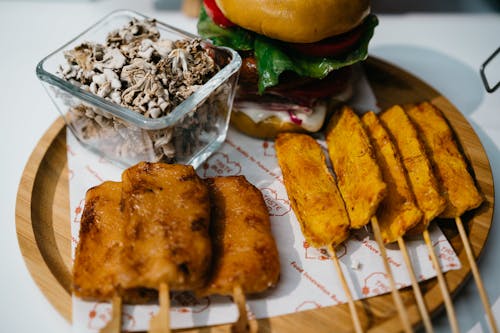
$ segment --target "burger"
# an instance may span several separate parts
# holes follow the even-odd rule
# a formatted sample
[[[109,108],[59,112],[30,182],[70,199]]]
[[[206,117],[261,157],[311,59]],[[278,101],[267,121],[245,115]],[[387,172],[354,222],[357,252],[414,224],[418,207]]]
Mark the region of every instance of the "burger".
[[[197,27],[199,35],[210,40],[216,45],[229,47],[238,51],[243,61],[230,123],[239,130],[249,135],[262,138],[272,138],[282,131],[315,132],[320,130],[336,104],[348,100],[352,94],[352,65],[366,59],[368,54],[368,44],[378,23],[377,17],[370,13],[369,0],[289,0],[279,1],[257,0],[203,0]]]

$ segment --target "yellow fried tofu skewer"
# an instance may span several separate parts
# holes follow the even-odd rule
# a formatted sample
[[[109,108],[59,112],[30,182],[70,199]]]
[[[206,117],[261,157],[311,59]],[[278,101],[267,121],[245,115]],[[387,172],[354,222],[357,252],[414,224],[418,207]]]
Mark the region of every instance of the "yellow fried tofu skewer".
[[[417,206],[412,192],[407,180],[404,168],[399,155],[387,131],[377,116],[372,112],[368,112],[362,117],[362,121],[365,127],[373,145],[377,162],[381,169],[384,181],[386,181],[388,188],[387,195],[381,203],[372,222],[375,237],[379,242],[388,243],[396,242],[404,236],[407,231],[419,223],[423,214]],[[390,269],[385,252],[385,247],[381,244],[381,252],[384,257],[384,262],[386,269]],[[401,302],[400,295],[393,292],[396,302]]]
[[[331,160],[339,188],[347,209],[350,221],[350,227],[354,229],[360,229],[369,223],[372,216],[374,216],[379,205],[387,193],[387,184],[383,181],[381,171],[376,161],[374,152],[369,139],[358,116],[348,107],[344,107],[334,114],[329,122],[326,132],[326,140],[329,156]]]
[[[362,120],[374,149],[377,162],[380,167],[384,181],[387,183],[388,191],[386,196],[379,206],[376,215],[379,221],[382,238],[384,243],[391,243],[396,242],[398,238],[403,236],[409,230],[418,224],[422,218],[423,214],[417,206],[412,192],[407,180],[404,168],[399,155],[387,131],[377,116],[372,112],[368,112],[363,115]]]
[[[278,162],[283,174],[283,179],[290,201],[292,208],[297,216],[302,232],[307,240],[312,246],[319,247],[331,245],[336,246],[346,240],[349,234],[349,220],[344,204],[333,177],[330,173],[326,164],[326,159],[320,145],[311,137],[304,134],[285,133],[278,136],[275,142],[275,146]]]
[[[382,122],[388,130],[397,148],[408,176],[408,180],[411,186],[417,204],[424,214],[421,222],[407,232],[410,235],[423,234],[424,240],[428,248],[429,254],[437,275],[438,282],[442,293],[452,332],[458,332],[459,330],[456,316],[447,285],[433,247],[428,230],[429,223],[436,217],[443,212],[446,206],[446,201],[444,197],[441,193],[429,159],[427,157],[424,146],[418,136],[417,130],[401,106],[396,105],[381,113],[380,118]],[[404,255],[406,251],[406,245],[403,239],[399,238],[398,243]],[[412,284],[418,284],[412,268],[411,276],[412,280]],[[419,296],[416,292],[415,296],[421,297],[421,292]],[[425,314],[428,318],[427,310]]]
[[[396,105],[380,113],[380,119],[391,135],[400,155],[418,206],[424,215],[420,223],[408,231],[407,234],[419,234],[426,229],[431,221],[444,211],[446,204],[446,200],[440,192],[438,183],[433,171],[431,163],[426,154],[425,148],[419,138],[415,127],[401,106]]]
[[[391,286],[392,294],[404,328],[407,333],[412,331],[404,305],[395,284],[394,278],[389,266],[378,222],[375,213],[387,194],[388,187],[384,181],[381,169],[377,163],[375,153],[361,121],[351,108],[345,107],[332,117],[327,129],[326,138],[329,153],[338,182],[340,191],[345,201],[351,222],[352,228],[361,228],[371,221],[376,239],[380,248],[386,272]]]
[[[479,207],[484,199],[477,188],[472,177],[467,169],[467,165],[454,139],[453,133],[441,111],[428,102],[424,102],[408,110],[408,115],[417,127],[435,170],[438,180],[443,187],[443,192],[447,200],[446,208],[439,216],[446,218],[454,218],[470,264],[472,273],[477,285],[480,297],[484,307],[489,324],[493,332],[498,332],[498,330],[485,289],[476,264],[469,240],[465,232],[460,216],[467,211]]]
[[[443,218],[455,218],[460,216],[467,211],[479,207],[484,199],[476,187],[473,179],[467,169],[467,165],[454,139],[452,131],[442,113],[430,103],[425,102],[408,110],[408,115],[415,125],[420,134],[426,150],[435,169],[436,175],[439,182],[443,187],[443,193],[446,199],[446,208],[439,216]]]
[[[300,224],[303,235],[310,244],[316,247],[327,247],[330,251],[347,297],[349,307],[356,332],[363,332],[358,313],[355,307],[353,298],[342,271],[334,248],[347,239],[349,232],[349,220],[344,203],[333,177],[328,169],[325,156],[319,144],[311,137],[305,134],[283,133],[278,136],[275,142],[275,147],[279,165],[282,171],[284,183],[289,197],[292,208],[296,215]]]

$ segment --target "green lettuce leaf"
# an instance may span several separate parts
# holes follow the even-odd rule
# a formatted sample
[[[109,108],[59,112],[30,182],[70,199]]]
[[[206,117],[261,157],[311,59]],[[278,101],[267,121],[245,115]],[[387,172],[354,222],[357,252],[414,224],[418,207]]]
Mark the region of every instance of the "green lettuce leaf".
[[[202,5],[197,25],[198,33],[203,37],[211,40],[215,45],[228,47],[238,51],[250,51],[254,49],[254,41],[255,33],[249,31],[239,27],[224,28],[214,23],[207,13]]]
[[[278,84],[280,75],[286,71],[292,71],[301,76],[316,78],[320,79],[326,77],[331,71],[365,60],[368,55],[368,45],[378,23],[377,17],[373,14],[368,16],[364,23],[366,27],[357,47],[340,57],[311,57],[288,51],[283,43],[252,32],[239,27],[222,28],[215,24],[202,8],[198,23],[198,33],[202,36],[211,40],[216,45],[229,47],[239,51],[248,51],[253,50],[255,55],[259,77],[258,88],[260,94],[268,88]]]
[[[325,77],[332,71],[355,63],[366,59],[368,55],[368,44],[373,35],[375,26],[379,23],[375,15],[370,15],[365,22],[367,26],[364,34],[361,38],[356,48],[341,57],[311,57],[300,54],[296,52],[288,52],[276,41],[265,37],[261,35],[256,35],[254,46],[254,50],[259,76],[258,88],[261,94],[266,88],[277,85],[279,81],[279,76],[286,70],[292,71],[302,76],[321,79]]]

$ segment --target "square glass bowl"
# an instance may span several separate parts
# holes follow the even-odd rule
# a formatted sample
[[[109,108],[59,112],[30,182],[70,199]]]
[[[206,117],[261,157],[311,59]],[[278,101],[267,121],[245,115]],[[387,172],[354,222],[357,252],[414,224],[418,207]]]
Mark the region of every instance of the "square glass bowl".
[[[207,46],[220,69],[213,77],[165,116],[153,119],[83,89],[61,77],[60,66],[66,64],[64,53],[85,42],[105,43],[107,35],[113,31],[123,27],[134,18],[140,21],[149,17],[128,10],[120,10],[111,13],[40,61],[36,68],[36,73],[67,125],[81,143],[92,151],[123,166],[129,166],[141,161],[189,164],[196,168],[218,149],[226,137],[241,61],[239,55],[229,48],[217,47],[207,42]],[[198,38],[196,36],[156,20],[156,25],[162,39],[174,40]]]

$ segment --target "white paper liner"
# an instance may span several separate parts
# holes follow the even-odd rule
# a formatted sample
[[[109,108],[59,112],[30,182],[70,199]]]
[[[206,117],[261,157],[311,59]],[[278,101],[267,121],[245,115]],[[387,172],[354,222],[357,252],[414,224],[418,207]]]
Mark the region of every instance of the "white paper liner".
[[[215,176],[243,175],[263,193],[271,217],[272,231],[277,243],[281,265],[281,278],[277,287],[261,295],[249,297],[247,303],[250,315],[259,319],[340,304],[347,301],[337,273],[326,251],[310,247],[304,239],[298,222],[291,208],[282,180],[281,170],[277,164],[273,142],[254,139],[230,129],[225,144],[196,171],[203,178]],[[378,247],[368,227],[353,233],[349,240],[337,248],[337,254],[354,298],[365,298],[391,292]],[[83,148],[68,129],[67,137],[71,219],[72,245],[73,255],[78,239],[79,224],[86,190],[107,180],[119,181],[123,170]],[[237,319],[237,310],[230,297],[219,296],[196,299],[189,293],[171,293],[171,328],[183,328],[230,323]],[[97,332],[110,319],[111,307],[110,303],[89,302],[73,297],[73,328],[75,332]],[[427,248],[422,239],[418,237],[406,242],[417,278],[422,281],[436,276],[429,257]],[[127,331],[142,331],[147,330],[151,316],[159,310],[157,305],[127,306],[123,307],[123,329]],[[430,230],[431,240],[440,261],[443,272],[461,267],[458,257],[439,228],[433,226]],[[398,289],[411,284],[401,253],[396,246],[386,246],[389,261]],[[356,90],[363,91],[362,98],[354,101],[354,107],[362,111],[377,110],[375,98],[363,75],[357,79]],[[325,148],[324,140],[318,136],[319,143]]]

